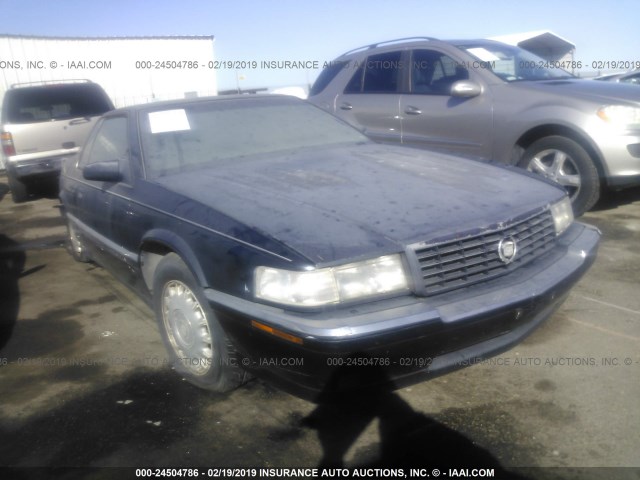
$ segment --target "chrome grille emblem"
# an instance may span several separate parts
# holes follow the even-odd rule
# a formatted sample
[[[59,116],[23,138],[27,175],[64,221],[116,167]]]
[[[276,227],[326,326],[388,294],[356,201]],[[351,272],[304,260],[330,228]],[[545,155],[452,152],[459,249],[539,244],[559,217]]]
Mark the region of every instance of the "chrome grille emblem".
[[[512,262],[515,258],[517,253],[517,243],[513,237],[508,237],[501,240],[498,245],[498,253],[500,258],[503,263],[508,264]]]

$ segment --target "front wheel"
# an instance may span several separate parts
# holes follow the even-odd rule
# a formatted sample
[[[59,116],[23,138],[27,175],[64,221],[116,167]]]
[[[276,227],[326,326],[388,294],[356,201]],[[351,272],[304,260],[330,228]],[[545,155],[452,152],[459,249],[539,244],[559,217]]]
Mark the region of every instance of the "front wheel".
[[[162,336],[173,366],[180,373],[191,383],[202,388],[219,392],[229,391],[245,382],[246,374],[238,364],[235,351],[211,309],[200,287],[185,263],[174,253],[165,256],[157,266],[153,289],[155,313]]]
[[[89,262],[90,258],[87,253],[81,236],[79,234],[74,224],[67,217],[67,249],[75,260],[79,262]]]
[[[518,165],[530,171],[541,175],[563,186],[571,199],[575,215],[579,216],[593,207],[599,198],[601,186],[597,168],[587,151],[576,142],[568,138],[559,136],[549,136],[536,141],[526,149]]]

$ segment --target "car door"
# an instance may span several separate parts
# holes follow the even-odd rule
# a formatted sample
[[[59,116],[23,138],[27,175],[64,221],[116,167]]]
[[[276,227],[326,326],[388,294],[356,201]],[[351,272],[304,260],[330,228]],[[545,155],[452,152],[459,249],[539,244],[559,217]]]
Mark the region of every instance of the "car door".
[[[123,261],[123,248],[113,239],[112,224],[113,211],[120,208],[118,199],[127,177],[129,151],[128,124],[126,116],[111,116],[101,119],[78,164],[79,175],[77,189],[74,193],[77,219],[81,222],[80,227],[86,240],[94,246],[92,256],[103,265],[110,266]],[[95,180],[87,179],[84,173],[87,168],[93,165],[114,160],[119,162],[122,179],[111,181]]]
[[[462,63],[435,49],[416,49],[411,51],[409,93],[402,95],[400,102],[400,114],[402,118],[402,143],[425,148],[431,148],[451,152],[489,157],[491,153],[493,132],[493,111],[492,100],[489,90],[485,87],[479,95],[464,98],[451,96],[451,86],[459,80],[470,80],[482,85],[481,81]]]
[[[110,201],[108,214],[109,218],[109,239],[112,243],[116,260],[112,266],[112,272],[123,282],[134,288],[141,287],[141,277],[138,272],[139,266],[139,250],[143,234],[148,229],[145,214],[146,209],[144,196],[140,192],[142,173],[139,158],[139,148],[135,148],[137,141],[137,133],[132,118],[122,116],[123,120],[118,126],[119,148],[113,154],[111,160],[117,160],[119,164],[120,179],[109,187]]]
[[[389,142],[401,142],[401,122],[399,108],[399,94],[402,90],[403,70],[403,51],[394,51],[370,56],[365,61],[353,65],[354,73],[347,84],[343,92],[336,96],[335,102],[334,113],[349,123],[360,129],[367,135],[375,140]]]

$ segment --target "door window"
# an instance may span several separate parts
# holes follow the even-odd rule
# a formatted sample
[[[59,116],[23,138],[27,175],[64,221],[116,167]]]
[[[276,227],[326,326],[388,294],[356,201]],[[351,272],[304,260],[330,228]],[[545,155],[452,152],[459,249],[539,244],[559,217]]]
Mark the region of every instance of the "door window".
[[[457,81],[469,79],[469,74],[467,69],[450,57],[437,51],[431,50],[414,50],[411,66],[411,93],[441,95],[450,95],[452,85]]]
[[[122,177],[122,182],[130,185],[132,181],[130,161],[130,155],[128,135],[128,121],[127,117],[109,117],[101,121],[89,142],[86,145],[78,166],[81,169],[87,165],[99,162],[118,160]]]
[[[86,165],[99,162],[106,161],[119,160],[128,162],[129,154],[129,145],[127,133],[127,119],[124,117],[112,117],[102,121],[90,145],[88,150],[84,156],[82,164]]]

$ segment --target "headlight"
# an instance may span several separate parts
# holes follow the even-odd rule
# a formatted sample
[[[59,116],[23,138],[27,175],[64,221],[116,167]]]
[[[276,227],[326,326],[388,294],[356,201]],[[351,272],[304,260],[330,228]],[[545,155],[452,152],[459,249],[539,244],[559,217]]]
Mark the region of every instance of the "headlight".
[[[340,266],[307,271],[291,271],[267,267],[258,267],[255,271],[255,287],[256,297],[273,302],[291,306],[314,307],[408,290],[408,282],[400,255],[396,254]]]
[[[612,105],[610,106],[602,107],[597,112],[598,117],[613,126],[631,129],[640,128],[640,108],[618,105]]]
[[[550,209],[553,217],[556,234],[559,235],[565,231],[570,226],[574,219],[573,211],[571,203],[568,197],[564,197],[562,200],[552,205]]]

